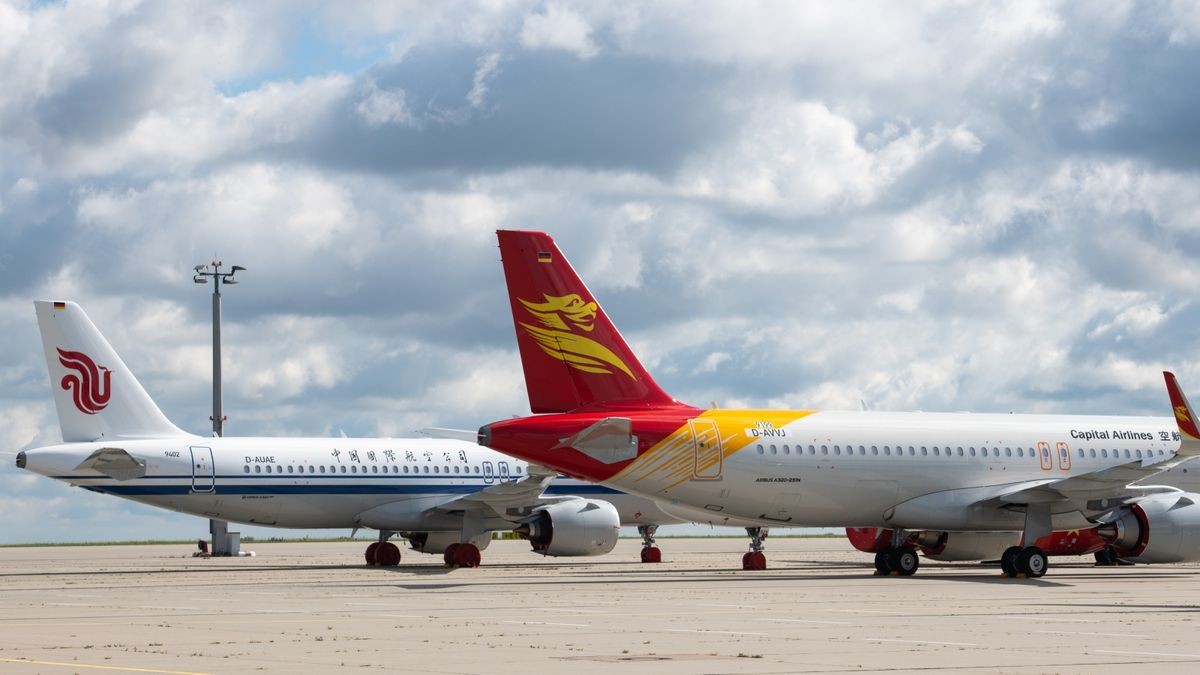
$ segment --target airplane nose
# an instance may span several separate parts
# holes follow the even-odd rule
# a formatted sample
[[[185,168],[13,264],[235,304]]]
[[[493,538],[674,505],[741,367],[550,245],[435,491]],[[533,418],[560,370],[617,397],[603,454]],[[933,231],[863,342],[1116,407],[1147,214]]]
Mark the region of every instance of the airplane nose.
[[[477,435],[477,441],[479,445],[486,447],[490,447],[492,434],[491,428],[488,424],[479,428]]]
[[[17,468],[25,469],[27,463],[26,454],[24,451],[20,451],[16,457],[16,464]]]

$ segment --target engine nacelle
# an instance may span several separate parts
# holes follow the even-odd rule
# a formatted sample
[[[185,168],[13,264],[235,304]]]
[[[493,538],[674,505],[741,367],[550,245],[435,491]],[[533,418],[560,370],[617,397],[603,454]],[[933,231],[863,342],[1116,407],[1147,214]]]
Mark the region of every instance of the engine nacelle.
[[[404,532],[400,534],[409,542],[410,547],[415,551],[428,554],[441,555],[449,545],[461,543],[461,536],[460,532],[444,531],[437,532]],[[491,540],[490,532],[472,538],[468,541],[481,551],[487,548]]]
[[[1105,547],[1107,543],[1099,533],[1099,528],[1092,528],[1064,531],[1056,531],[1037,539],[1034,545],[1043,550],[1045,554],[1050,556],[1085,555],[1093,553]]]
[[[1171,493],[1152,496],[1125,507],[1117,519],[1099,527],[1098,531],[1101,537],[1116,548],[1119,556],[1136,562],[1153,563],[1170,563],[1200,560],[1200,493]]]
[[[868,553],[875,553],[889,549],[892,545],[893,530],[889,529],[870,527],[846,527],[846,534],[849,541],[857,550]]]
[[[592,556],[605,554],[613,549],[619,536],[620,520],[616,508],[608,502],[588,499],[573,499],[540,507],[515,530],[521,537],[530,541],[535,552],[550,556]]]

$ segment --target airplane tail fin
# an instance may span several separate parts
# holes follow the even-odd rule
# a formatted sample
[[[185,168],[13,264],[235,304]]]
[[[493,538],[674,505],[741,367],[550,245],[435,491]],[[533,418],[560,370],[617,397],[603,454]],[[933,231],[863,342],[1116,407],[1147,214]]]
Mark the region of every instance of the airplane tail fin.
[[[62,435],[65,442],[80,442],[104,439],[131,439],[188,436],[166,418],[79,305],[72,302],[34,301]]]
[[[534,413],[565,412],[589,406],[654,407],[677,405],[652,379],[551,238],[546,233],[502,230],[497,233],[531,409]]]

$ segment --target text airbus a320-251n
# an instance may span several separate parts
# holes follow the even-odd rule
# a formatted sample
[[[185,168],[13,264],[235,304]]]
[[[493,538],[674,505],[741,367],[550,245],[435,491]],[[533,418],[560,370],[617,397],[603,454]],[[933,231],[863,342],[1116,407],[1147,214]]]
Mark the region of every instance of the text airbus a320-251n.
[[[895,544],[876,551],[877,570],[909,576],[920,566],[914,540],[934,541],[951,533],[1021,532],[1024,545],[1009,546],[1000,558],[1008,575],[1041,577],[1047,569],[1047,554],[1033,543],[1053,532],[1094,528],[1123,558],[1144,562],[1200,560],[1200,494],[1140,483],[1200,453],[1195,418],[1172,374],[1164,374],[1175,418],[800,410],[703,410],[675,401],[655,383],[549,236],[542,232],[499,231],[499,242],[531,408],[536,415],[491,423],[479,429],[479,444],[562,472],[656,500],[770,526],[846,526],[890,530]],[[742,557],[746,570],[766,567],[759,531],[751,527],[751,550]]]
[[[400,549],[388,539],[399,533],[415,550],[442,556],[448,566],[476,567],[493,531],[514,530],[529,540],[536,552],[553,556],[587,556],[605,554],[615,546],[621,524],[637,525],[644,538],[643,561],[657,562],[661,555],[652,538],[658,524],[684,522],[659,510],[652,501],[584,482],[572,480],[478,446],[468,440],[417,438],[205,438],[183,432],[166,418],[81,308],[76,303],[37,301],[35,305],[64,443],[18,453],[16,466],[94,491],[207,518],[288,528],[366,528],[379,530],[379,540],[367,547],[366,562],[391,567],[399,563]]]

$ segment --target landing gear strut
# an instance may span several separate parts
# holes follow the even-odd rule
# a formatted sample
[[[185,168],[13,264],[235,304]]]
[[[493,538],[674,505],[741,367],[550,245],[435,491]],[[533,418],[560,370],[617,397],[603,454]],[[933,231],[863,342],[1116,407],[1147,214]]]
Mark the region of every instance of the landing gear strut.
[[[400,549],[388,540],[393,536],[394,532],[382,529],[379,533],[379,541],[371,544],[367,547],[365,554],[366,564],[371,566],[394,567],[399,564],[401,557]]]
[[[768,528],[762,527],[747,527],[746,530],[751,539],[750,546],[750,551],[744,554],[742,561],[744,570],[765,570],[767,566],[765,554],[763,548],[762,540],[766,538],[769,532]]]
[[[661,562],[661,550],[655,546],[655,540],[654,535],[658,526],[654,524],[648,525],[638,525],[638,531],[643,539],[643,546],[641,550],[641,562],[646,563],[657,563]]]

